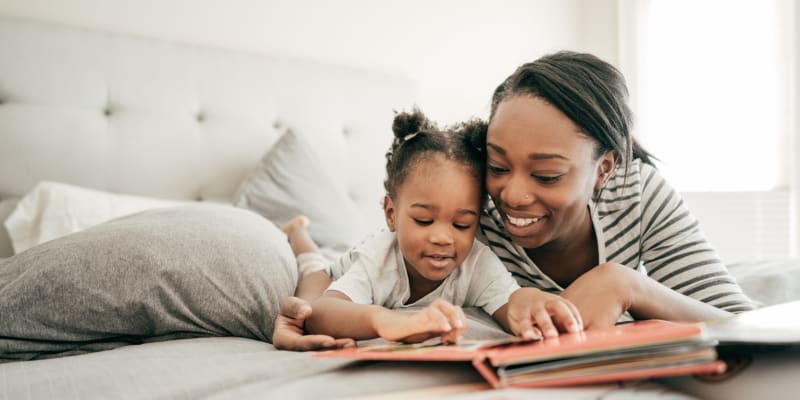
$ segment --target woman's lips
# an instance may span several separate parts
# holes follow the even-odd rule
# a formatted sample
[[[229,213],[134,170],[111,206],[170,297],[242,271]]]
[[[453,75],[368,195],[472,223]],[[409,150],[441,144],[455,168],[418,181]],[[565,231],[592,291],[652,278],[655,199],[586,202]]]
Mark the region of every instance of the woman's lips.
[[[546,218],[545,216],[527,217],[516,217],[506,214],[504,216],[505,227],[508,233],[513,236],[527,236],[536,233]]]

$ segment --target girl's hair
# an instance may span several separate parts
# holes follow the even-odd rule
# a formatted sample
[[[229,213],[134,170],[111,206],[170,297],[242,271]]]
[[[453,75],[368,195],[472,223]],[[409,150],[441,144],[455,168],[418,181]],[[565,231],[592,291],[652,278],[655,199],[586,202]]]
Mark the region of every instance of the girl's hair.
[[[487,122],[476,119],[441,129],[418,109],[414,108],[412,112],[402,112],[395,115],[392,127],[394,139],[389,150],[386,154],[386,178],[384,185],[387,194],[392,198],[396,198],[397,192],[406,179],[413,166],[421,161],[431,159],[438,155],[444,156],[447,160],[451,160],[468,167],[480,187],[481,199],[484,199],[485,157],[483,138],[486,136]]]
[[[631,161],[637,158],[652,165],[654,157],[635,140],[632,135],[633,115],[627,103],[628,92],[623,75],[613,66],[591,54],[561,51],[522,65],[501,84],[496,89],[492,98],[490,121],[494,116],[498,106],[506,98],[523,95],[541,98],[558,109],[577,125],[582,132],[593,139],[598,145],[595,156],[599,157],[607,151],[615,151],[617,162],[623,164],[626,172]]]

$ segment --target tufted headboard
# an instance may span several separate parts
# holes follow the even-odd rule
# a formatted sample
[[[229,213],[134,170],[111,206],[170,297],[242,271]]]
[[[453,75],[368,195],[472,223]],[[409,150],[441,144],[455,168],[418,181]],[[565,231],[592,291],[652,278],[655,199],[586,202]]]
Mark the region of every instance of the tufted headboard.
[[[15,201],[41,180],[58,181],[111,192],[174,199],[229,200],[240,182],[277,138],[275,127],[288,127],[308,140],[331,167],[332,175],[373,221],[381,221],[383,155],[390,140],[393,110],[408,109],[414,104],[415,82],[386,74],[284,58],[164,42],[0,17],[0,220],[4,219]]]

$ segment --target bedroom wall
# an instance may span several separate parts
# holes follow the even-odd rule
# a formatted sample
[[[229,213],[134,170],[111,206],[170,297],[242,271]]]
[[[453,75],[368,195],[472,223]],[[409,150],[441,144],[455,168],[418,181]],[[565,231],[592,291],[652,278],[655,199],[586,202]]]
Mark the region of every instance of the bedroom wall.
[[[230,0],[223,3],[212,0],[0,0],[0,14],[195,44],[203,44],[258,52],[275,53],[325,62],[377,69],[410,77],[417,81],[418,104],[435,119],[447,123],[487,113],[489,97],[493,88],[519,64],[551,51],[563,48],[593,51],[616,62],[615,24],[606,23],[616,17],[615,0],[510,0],[494,3],[477,0],[408,0],[401,3],[365,0],[311,1],[271,0]]]

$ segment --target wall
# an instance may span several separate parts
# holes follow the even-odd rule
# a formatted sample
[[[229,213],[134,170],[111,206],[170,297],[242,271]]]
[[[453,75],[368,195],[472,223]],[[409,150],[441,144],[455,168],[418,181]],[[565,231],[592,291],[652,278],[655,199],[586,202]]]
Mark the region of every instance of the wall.
[[[0,0],[0,14],[196,44],[202,44],[315,59],[325,62],[373,68],[414,78],[418,81],[419,105],[433,118],[445,123],[487,114],[490,95],[494,87],[520,63],[557,49],[600,49],[605,56],[615,44],[604,41],[615,28],[602,20],[615,16],[605,5],[614,5],[617,0],[506,0],[499,2],[472,0],[407,0],[403,2],[360,0],[315,1],[269,0],[230,0],[223,2],[212,0]]]

